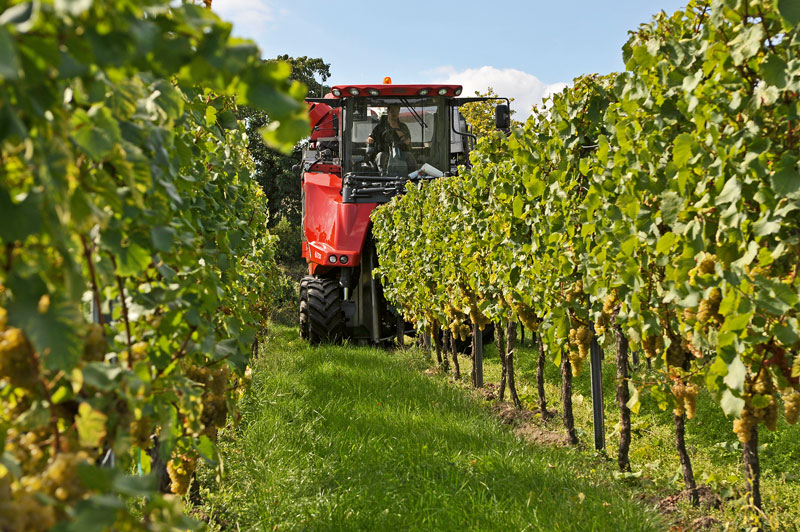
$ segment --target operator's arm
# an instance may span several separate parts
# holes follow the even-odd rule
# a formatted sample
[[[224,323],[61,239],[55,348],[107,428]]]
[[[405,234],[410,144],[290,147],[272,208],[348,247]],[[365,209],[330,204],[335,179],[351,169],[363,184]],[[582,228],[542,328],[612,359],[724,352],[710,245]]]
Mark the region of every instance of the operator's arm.
[[[386,126],[386,122],[382,119],[375,127],[368,137],[366,141],[367,144],[370,145],[374,144],[377,140],[381,138],[381,135]]]

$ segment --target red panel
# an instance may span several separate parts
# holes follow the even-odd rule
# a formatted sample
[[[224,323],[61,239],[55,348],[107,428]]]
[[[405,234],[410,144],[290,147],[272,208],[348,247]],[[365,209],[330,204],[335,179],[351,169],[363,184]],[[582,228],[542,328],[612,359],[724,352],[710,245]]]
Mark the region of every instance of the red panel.
[[[369,215],[378,204],[343,204],[340,192],[341,188],[341,179],[338,175],[311,172],[304,175],[305,213],[304,231],[307,242],[307,260],[320,265],[333,266],[329,261],[331,255],[336,255],[337,259],[336,265],[340,265],[338,258],[343,255],[348,257],[347,266],[357,266],[360,262],[363,247],[370,221]]]
[[[339,121],[338,119],[341,111],[339,108],[334,109],[330,106],[322,103],[308,103],[309,109],[309,118],[311,126],[311,140],[316,140],[320,138],[327,138],[339,136],[337,128]]]

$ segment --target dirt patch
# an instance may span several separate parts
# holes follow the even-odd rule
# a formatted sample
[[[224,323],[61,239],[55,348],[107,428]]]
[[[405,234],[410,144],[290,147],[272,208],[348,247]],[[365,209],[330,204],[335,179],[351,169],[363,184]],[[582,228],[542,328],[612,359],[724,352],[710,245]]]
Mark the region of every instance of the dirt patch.
[[[523,409],[518,409],[511,403],[504,402],[492,406],[492,410],[497,417],[505,424],[515,425],[519,425],[523,423],[527,423],[534,419],[535,413],[531,411]]]
[[[710,516],[701,516],[691,521],[690,525],[689,530],[696,531],[706,530],[716,526],[720,524],[720,520],[714,517]]]
[[[499,388],[497,384],[491,383],[485,383],[483,387],[476,390],[475,391],[478,395],[480,397],[487,401],[492,401],[498,398],[498,394]]]
[[[675,512],[680,501],[690,499],[690,490],[685,490],[677,494],[669,496],[657,502],[658,510],[665,514],[671,514]],[[708,508],[720,508],[722,501],[713,490],[707,486],[699,486],[697,490],[700,506]]]
[[[539,412],[538,410],[533,411],[515,408],[512,403],[500,403],[492,407],[493,412],[503,423],[515,426],[514,431],[516,436],[532,444],[561,446],[569,444],[568,436],[560,433],[544,429],[536,423]]]
[[[517,436],[530,443],[541,445],[560,446],[566,446],[570,444],[567,435],[543,429],[535,424],[527,423],[515,428],[514,432]]]

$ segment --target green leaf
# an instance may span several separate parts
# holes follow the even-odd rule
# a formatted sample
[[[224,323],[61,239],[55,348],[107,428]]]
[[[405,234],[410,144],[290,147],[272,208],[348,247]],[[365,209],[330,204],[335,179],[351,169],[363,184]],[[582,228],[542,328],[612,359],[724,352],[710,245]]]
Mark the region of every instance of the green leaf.
[[[81,446],[89,448],[94,448],[99,446],[106,434],[106,426],[107,416],[101,412],[95,409],[89,403],[83,402],[78,406],[78,414],[75,421]]]
[[[641,406],[640,396],[639,392],[629,379],[628,381],[628,386],[629,394],[630,398],[626,404],[626,405],[634,414],[638,414]]]
[[[795,318],[791,318],[787,320],[786,324],[782,324],[777,322],[772,326],[771,334],[775,336],[786,346],[793,346],[800,338],[800,327],[798,327],[798,320]]]
[[[515,218],[521,218],[524,204],[523,200],[521,196],[518,195],[514,197],[512,206],[513,214]]]
[[[746,27],[731,41],[731,57],[735,65],[739,65],[756,55],[761,47],[764,40],[764,31],[761,25],[753,24],[744,26]]]
[[[166,226],[155,226],[151,228],[151,240],[156,249],[166,252],[170,251],[176,233],[173,228]]]
[[[46,312],[42,313],[39,309],[39,302],[43,296],[48,295],[47,289],[42,279],[12,276],[8,285],[15,297],[8,305],[9,323],[23,330],[37,352],[43,356],[46,369],[68,371],[75,367],[80,359],[82,351],[77,332],[83,321],[77,306],[66,301],[58,294],[49,295],[51,302]]]
[[[107,364],[103,362],[91,362],[82,368],[83,380],[85,384],[101,391],[108,391],[118,386],[115,382],[122,372],[122,369],[117,366]]]
[[[123,495],[134,497],[147,496],[152,494],[156,489],[156,478],[152,475],[135,476],[123,474],[119,474],[114,478],[112,487],[114,491]]]
[[[661,197],[661,214],[662,220],[665,224],[672,225],[678,221],[678,216],[683,207],[684,199],[674,191],[665,191]]]
[[[727,362],[727,368],[728,372],[724,379],[724,382],[728,389],[741,393],[744,391],[744,384],[747,373],[747,369],[740,357],[736,354],[730,362]]]
[[[217,110],[213,106],[209,105],[206,109],[205,114],[205,123],[207,127],[213,126],[216,122],[217,114]]]
[[[0,240],[7,242],[21,241],[30,235],[35,234],[41,230],[42,215],[41,210],[41,194],[34,191],[29,192],[20,202],[14,202],[5,187],[0,187]]]
[[[667,232],[660,237],[657,243],[656,248],[656,254],[665,254],[669,252],[672,248],[676,240],[676,235],[671,232]]]
[[[777,2],[778,10],[781,16],[790,29],[799,23],[800,23],[800,4],[795,0],[778,0]]]
[[[126,509],[125,502],[115,496],[105,495],[95,495],[77,503],[74,508],[75,518],[67,523],[65,528],[60,528],[59,532],[62,530],[66,532],[101,532],[110,528],[117,520],[117,514],[122,510]]]
[[[759,288],[756,295],[756,303],[760,309],[765,310],[770,313],[778,316],[792,309],[798,302],[798,297],[796,292],[791,286],[769,279],[759,276],[755,278],[756,284]]]
[[[786,87],[787,81],[787,63],[778,55],[774,53],[769,55],[761,66],[762,77],[768,84],[782,89]]]
[[[673,160],[678,167],[684,167],[692,157],[695,145],[694,139],[690,134],[682,133],[675,138],[673,149]]]
[[[5,26],[0,25],[0,80],[5,81],[14,81],[19,80],[22,75],[22,70],[14,41],[11,35]]]
[[[775,173],[770,178],[772,188],[777,195],[793,199],[800,197],[800,173],[797,169],[797,157],[789,153],[785,153],[777,165]]]
[[[741,196],[741,187],[736,177],[737,176],[731,176],[725,184],[722,190],[715,200],[715,204],[719,205],[727,203],[732,203],[738,201]]]
[[[260,132],[267,145],[286,154],[291,153],[296,141],[308,134],[310,127],[306,114],[283,121],[273,120],[266,128],[262,128]]]
[[[72,138],[91,158],[97,161],[101,161],[110,154],[115,145],[121,141],[121,131],[118,123],[109,109],[101,105],[94,105],[88,113],[80,109],[75,112],[72,120],[74,131]]]
[[[236,130],[238,127],[238,123],[236,117],[233,112],[226,110],[218,115],[217,119],[223,128],[229,130]]]
[[[720,406],[727,417],[738,417],[744,407],[745,403],[744,399],[737,397],[729,390],[725,389],[722,393],[720,401]]]

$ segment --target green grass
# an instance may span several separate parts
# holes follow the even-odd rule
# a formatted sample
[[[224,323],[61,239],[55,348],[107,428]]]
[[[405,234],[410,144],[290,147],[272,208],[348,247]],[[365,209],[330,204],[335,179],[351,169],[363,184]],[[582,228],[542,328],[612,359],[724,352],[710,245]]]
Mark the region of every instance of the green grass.
[[[578,449],[531,446],[519,440],[489,412],[485,402],[442,377],[423,374],[427,364],[419,350],[389,352],[349,346],[310,348],[298,339],[296,329],[275,325],[255,365],[252,386],[243,400],[241,423],[221,434],[220,447],[225,458],[226,477],[217,483],[209,470],[200,471],[202,506],[213,528],[232,530],[663,530],[667,523],[650,508],[633,501],[635,490],[608,475],[606,459]]]
[[[743,510],[744,476],[741,458],[741,446],[732,430],[732,421],[726,418],[717,404],[705,392],[699,395],[696,418],[686,421],[686,441],[697,482],[708,486],[726,500],[720,510],[693,509],[687,504],[680,505],[673,520],[687,522],[701,514],[711,515],[720,522],[713,529],[740,530],[749,519]],[[633,436],[629,455],[634,472],[641,472],[641,477],[624,480],[630,489],[653,499],[660,499],[684,489],[678,457],[675,449],[671,410],[662,411],[643,393],[643,402],[640,412],[632,417]],[[800,530],[800,425],[789,426],[783,417],[782,408],[777,432],[771,432],[760,426],[759,437],[762,475],[761,488],[767,528],[782,531]],[[613,347],[606,352],[603,376],[607,452],[610,459],[605,465],[606,474],[614,475],[619,437],[618,433],[619,411],[615,403],[615,352]],[[573,402],[576,424],[583,445],[593,446],[592,411],[588,361],[583,372],[573,380]],[[518,390],[526,408],[533,409],[538,407],[535,383],[537,352],[531,347],[529,335],[524,346],[519,347],[516,359]],[[559,369],[548,359],[545,376],[548,408],[561,413]],[[485,349],[485,377],[487,382],[498,382],[501,373],[496,348],[492,345]],[[549,429],[563,431],[562,419],[558,417],[547,423]],[[462,372],[470,373],[469,360],[462,364]]]

